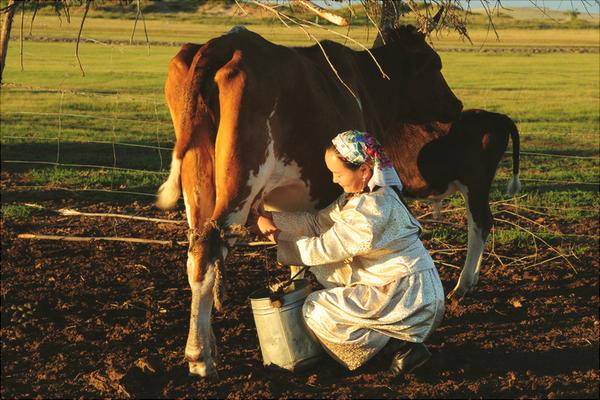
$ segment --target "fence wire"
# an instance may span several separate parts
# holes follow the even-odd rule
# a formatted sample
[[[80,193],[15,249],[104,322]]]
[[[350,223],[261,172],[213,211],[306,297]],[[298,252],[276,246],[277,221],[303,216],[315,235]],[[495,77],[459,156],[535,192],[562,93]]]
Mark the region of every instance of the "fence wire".
[[[162,100],[157,100],[156,94],[149,96],[131,96],[123,95],[117,91],[97,92],[29,86],[17,86],[9,84],[3,86],[17,93],[40,92],[55,93],[59,96],[57,112],[28,111],[24,110],[2,112],[3,119],[9,116],[22,116],[56,118],[57,124],[57,135],[52,137],[41,137],[5,134],[3,129],[0,136],[3,142],[7,140],[22,141],[18,144],[33,144],[42,141],[50,144],[56,141],[56,154],[55,161],[49,161],[3,157],[2,163],[11,164],[20,164],[43,165],[70,168],[86,168],[113,171],[156,174],[166,177],[165,164],[162,151],[172,152],[173,146],[161,146],[161,130],[172,132],[172,122],[161,120],[159,109],[163,104]],[[109,131],[112,140],[69,138],[65,131],[65,118],[75,118],[93,121],[104,121],[110,123]],[[112,153],[112,163],[92,163],[70,162],[65,160],[65,146],[68,144],[110,145]],[[114,97],[114,102],[111,110],[99,115],[87,113],[64,112],[65,94],[83,98]],[[123,166],[117,150],[119,147],[144,149],[156,151],[158,170],[143,168],[132,168]],[[119,140],[117,133],[119,123],[127,124],[127,127],[138,126],[148,133],[147,138],[154,137],[145,143],[135,143]],[[151,107],[147,115],[151,118],[125,118],[121,116],[123,106],[120,100],[143,102]],[[596,162],[600,161],[600,156],[584,156],[528,151],[520,151],[521,157],[536,158],[540,157],[562,159],[585,160]],[[600,186],[600,182],[552,179],[541,179],[533,177],[523,176],[521,181],[561,185],[573,185]],[[576,133],[564,131],[556,132],[521,132],[521,136],[558,133],[570,136],[597,139],[598,134]],[[111,175],[111,189],[81,189],[85,191],[110,191],[114,189],[114,175]],[[151,195],[147,193],[130,191],[114,190],[115,193]],[[520,97],[524,82],[518,92],[516,102]],[[156,145],[149,142],[156,140]],[[64,189],[76,191],[80,189]],[[521,122],[516,118],[517,125]],[[513,151],[506,151],[510,155]]]

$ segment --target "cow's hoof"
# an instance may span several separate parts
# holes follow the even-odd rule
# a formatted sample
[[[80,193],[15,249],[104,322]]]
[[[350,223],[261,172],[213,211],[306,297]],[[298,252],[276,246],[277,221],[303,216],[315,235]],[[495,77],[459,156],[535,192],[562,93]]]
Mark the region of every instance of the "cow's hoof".
[[[459,280],[456,286],[447,296],[448,299],[456,300],[460,300],[464,298],[467,294],[473,292],[478,282],[479,278],[479,272],[477,272],[469,279],[459,279]],[[463,278],[462,274],[460,278]]]
[[[463,285],[457,284],[457,285],[447,296],[448,299],[455,300],[460,300],[466,297],[466,295],[474,291],[475,287],[476,287],[476,283],[474,283],[470,285]]]
[[[199,362],[188,362],[189,370],[189,376],[196,376],[210,379],[211,380],[218,380],[218,374],[215,368],[211,366],[209,366],[204,362]]]
[[[472,292],[472,287],[466,287],[459,285],[457,285],[447,296],[448,299],[455,300],[460,300],[464,298],[471,290]]]

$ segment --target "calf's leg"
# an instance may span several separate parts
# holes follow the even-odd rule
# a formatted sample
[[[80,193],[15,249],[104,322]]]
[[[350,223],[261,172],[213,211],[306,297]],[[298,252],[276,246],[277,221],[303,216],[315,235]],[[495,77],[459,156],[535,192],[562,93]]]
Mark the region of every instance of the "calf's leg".
[[[491,211],[489,205],[489,184],[483,185],[479,183],[467,186],[463,184],[459,184],[459,189],[466,203],[468,222],[468,248],[466,260],[458,281],[456,287],[449,293],[448,298],[461,298],[474,289],[478,281],[482,255],[485,247],[485,243],[493,222]]]

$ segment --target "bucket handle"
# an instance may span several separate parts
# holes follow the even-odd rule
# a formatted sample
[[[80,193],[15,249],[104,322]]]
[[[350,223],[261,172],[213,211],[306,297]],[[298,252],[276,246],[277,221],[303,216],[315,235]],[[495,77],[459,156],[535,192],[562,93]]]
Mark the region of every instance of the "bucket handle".
[[[306,271],[309,267],[310,266],[304,266],[294,275],[287,281],[282,285],[279,287],[282,289],[290,285],[297,276]]]
[[[304,266],[295,274],[287,281],[280,285],[276,291],[269,296],[271,301],[272,306],[279,308],[283,305],[282,299],[281,299],[284,293],[283,290],[292,283],[295,278],[299,275],[307,270],[310,266]]]

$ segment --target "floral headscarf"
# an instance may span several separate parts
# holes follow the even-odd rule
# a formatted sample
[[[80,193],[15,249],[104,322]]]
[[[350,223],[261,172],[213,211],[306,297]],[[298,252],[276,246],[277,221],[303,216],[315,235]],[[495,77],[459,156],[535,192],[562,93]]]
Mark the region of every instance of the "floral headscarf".
[[[332,143],[343,158],[353,164],[361,164],[367,161],[372,161],[373,165],[373,174],[368,183],[368,187],[372,191],[375,186],[396,186],[402,191],[402,184],[396,171],[392,163],[385,153],[381,145],[374,136],[366,132],[362,132],[355,130],[350,130],[341,133],[332,139]]]

